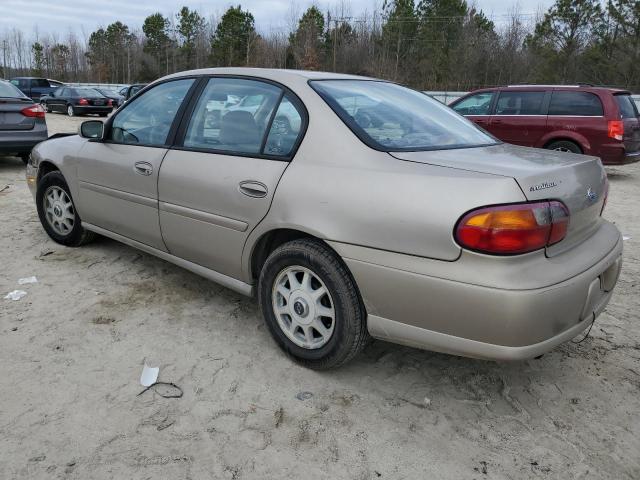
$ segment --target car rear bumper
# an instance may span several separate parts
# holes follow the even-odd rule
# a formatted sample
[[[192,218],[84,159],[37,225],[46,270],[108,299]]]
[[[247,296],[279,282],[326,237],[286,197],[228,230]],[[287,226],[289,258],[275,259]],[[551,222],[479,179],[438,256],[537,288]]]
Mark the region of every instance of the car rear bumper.
[[[113,110],[113,106],[74,106],[74,109],[77,114],[102,114],[109,113]]]
[[[566,261],[574,262],[576,258],[583,258],[596,243],[600,246],[608,244],[606,252],[599,251],[596,257],[578,273],[547,285],[534,288],[517,289],[517,285],[505,285],[500,288],[443,277],[440,272],[435,276],[393,267],[386,256],[386,266],[343,256],[359,287],[368,312],[368,330],[373,337],[410,346],[464,356],[496,360],[517,360],[535,357],[574,337],[589,325],[603,311],[610,299],[621,268],[622,240],[618,230],[607,223],[593,237],[577,248],[585,252],[567,253]],[[534,275],[547,269],[572,270],[563,263],[562,255],[549,259],[542,254],[538,257],[541,265]],[[514,264],[521,277],[530,272]],[[397,265],[406,268],[407,263],[403,260]],[[554,277],[543,273],[541,279]],[[487,270],[486,276],[491,277],[494,273]]]
[[[5,153],[21,153],[30,152],[35,145],[47,139],[48,137],[46,128],[42,129],[38,128],[34,128],[33,130],[15,131],[4,131],[0,132],[0,152]]]
[[[599,155],[604,165],[623,165],[640,161],[640,152],[627,152],[622,144],[618,145],[604,145],[600,150]]]

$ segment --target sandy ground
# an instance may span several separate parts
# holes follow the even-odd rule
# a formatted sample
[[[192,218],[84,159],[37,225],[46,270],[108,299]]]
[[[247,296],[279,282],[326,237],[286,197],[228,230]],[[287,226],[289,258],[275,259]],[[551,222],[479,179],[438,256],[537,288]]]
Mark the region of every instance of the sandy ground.
[[[340,370],[321,373],[306,370],[289,361],[272,342],[254,302],[168,263],[104,238],[81,249],[65,248],[50,241],[42,229],[24,179],[24,167],[18,159],[1,158],[0,169],[0,201],[0,293],[22,288],[29,294],[18,301],[0,300],[0,479],[249,479],[288,478],[411,479],[640,478],[640,164],[610,169],[611,193],[606,214],[630,239],[625,242],[624,269],[614,297],[585,343],[564,345],[539,360],[503,364],[459,358],[374,341],[359,358]],[[164,399],[152,391],[140,395],[139,378],[144,360],[160,369],[160,380],[175,382],[185,391],[181,399]],[[74,130],[79,120],[51,114],[48,118],[51,133]],[[18,287],[18,279],[36,274],[39,283]]]

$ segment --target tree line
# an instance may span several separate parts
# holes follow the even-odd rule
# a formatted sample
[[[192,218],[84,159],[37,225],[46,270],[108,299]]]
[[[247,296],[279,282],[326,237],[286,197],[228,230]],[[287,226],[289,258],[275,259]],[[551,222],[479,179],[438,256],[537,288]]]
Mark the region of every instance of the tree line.
[[[604,4],[597,0],[558,0],[545,12],[534,16],[513,10],[511,14],[492,19],[465,0],[385,0],[380,9],[357,16],[350,15],[348,2],[325,12],[314,5],[295,18],[287,29],[258,32],[253,14],[239,5],[231,7],[219,18],[205,17],[202,12],[182,7],[176,15],[150,14],[140,26],[131,27],[119,21],[98,29],[83,38],[73,31],[64,37],[36,33],[32,39],[15,28],[0,35],[0,77],[7,78],[17,75],[35,75],[67,81],[111,83],[128,83],[151,80],[176,71],[215,66],[241,66],[310,69],[360,74],[389,79],[423,90],[466,90],[486,86],[521,83],[589,83],[622,87],[640,92],[640,0],[609,0]]]

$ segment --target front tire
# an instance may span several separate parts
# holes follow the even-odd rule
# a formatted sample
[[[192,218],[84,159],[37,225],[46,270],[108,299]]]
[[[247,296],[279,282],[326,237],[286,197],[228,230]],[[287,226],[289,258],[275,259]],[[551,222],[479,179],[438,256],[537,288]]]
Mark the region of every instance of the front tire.
[[[76,116],[76,113],[74,108],[72,105],[68,105],[67,108],[67,115],[70,117]]]
[[[361,351],[369,338],[366,326],[366,313],[355,283],[346,267],[338,256],[320,241],[311,239],[303,239],[289,242],[280,246],[269,255],[260,274],[258,290],[260,307],[271,334],[280,347],[296,361],[307,367],[315,369],[325,369],[337,367],[349,361]]]
[[[58,171],[53,171],[42,177],[38,183],[36,195],[37,210],[41,224],[51,239],[60,244],[73,247],[79,246],[89,242],[95,237],[94,233],[84,229],[81,224],[81,220],[76,210],[67,184],[62,174]]]

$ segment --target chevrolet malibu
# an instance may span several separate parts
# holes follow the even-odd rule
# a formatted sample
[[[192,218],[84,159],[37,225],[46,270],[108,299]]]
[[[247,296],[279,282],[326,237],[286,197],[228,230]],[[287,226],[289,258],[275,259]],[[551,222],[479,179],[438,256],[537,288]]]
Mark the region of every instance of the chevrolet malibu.
[[[281,348],[299,362],[311,368],[333,368],[353,358],[371,337],[457,355],[499,360],[535,358],[587,329],[608,304],[621,268],[622,241],[619,231],[602,216],[609,186],[599,158],[503,144],[445,106],[420,93],[389,82],[354,76],[312,72],[234,68],[197,70],[171,75],[152,83],[105,122],[84,121],[78,133],[38,144],[26,172],[43,228],[56,243],[78,247],[100,234],[148,252],[246,295],[256,295],[270,333]],[[249,111],[233,108],[236,98],[250,98],[258,105]],[[222,112],[207,107],[220,104]]]

